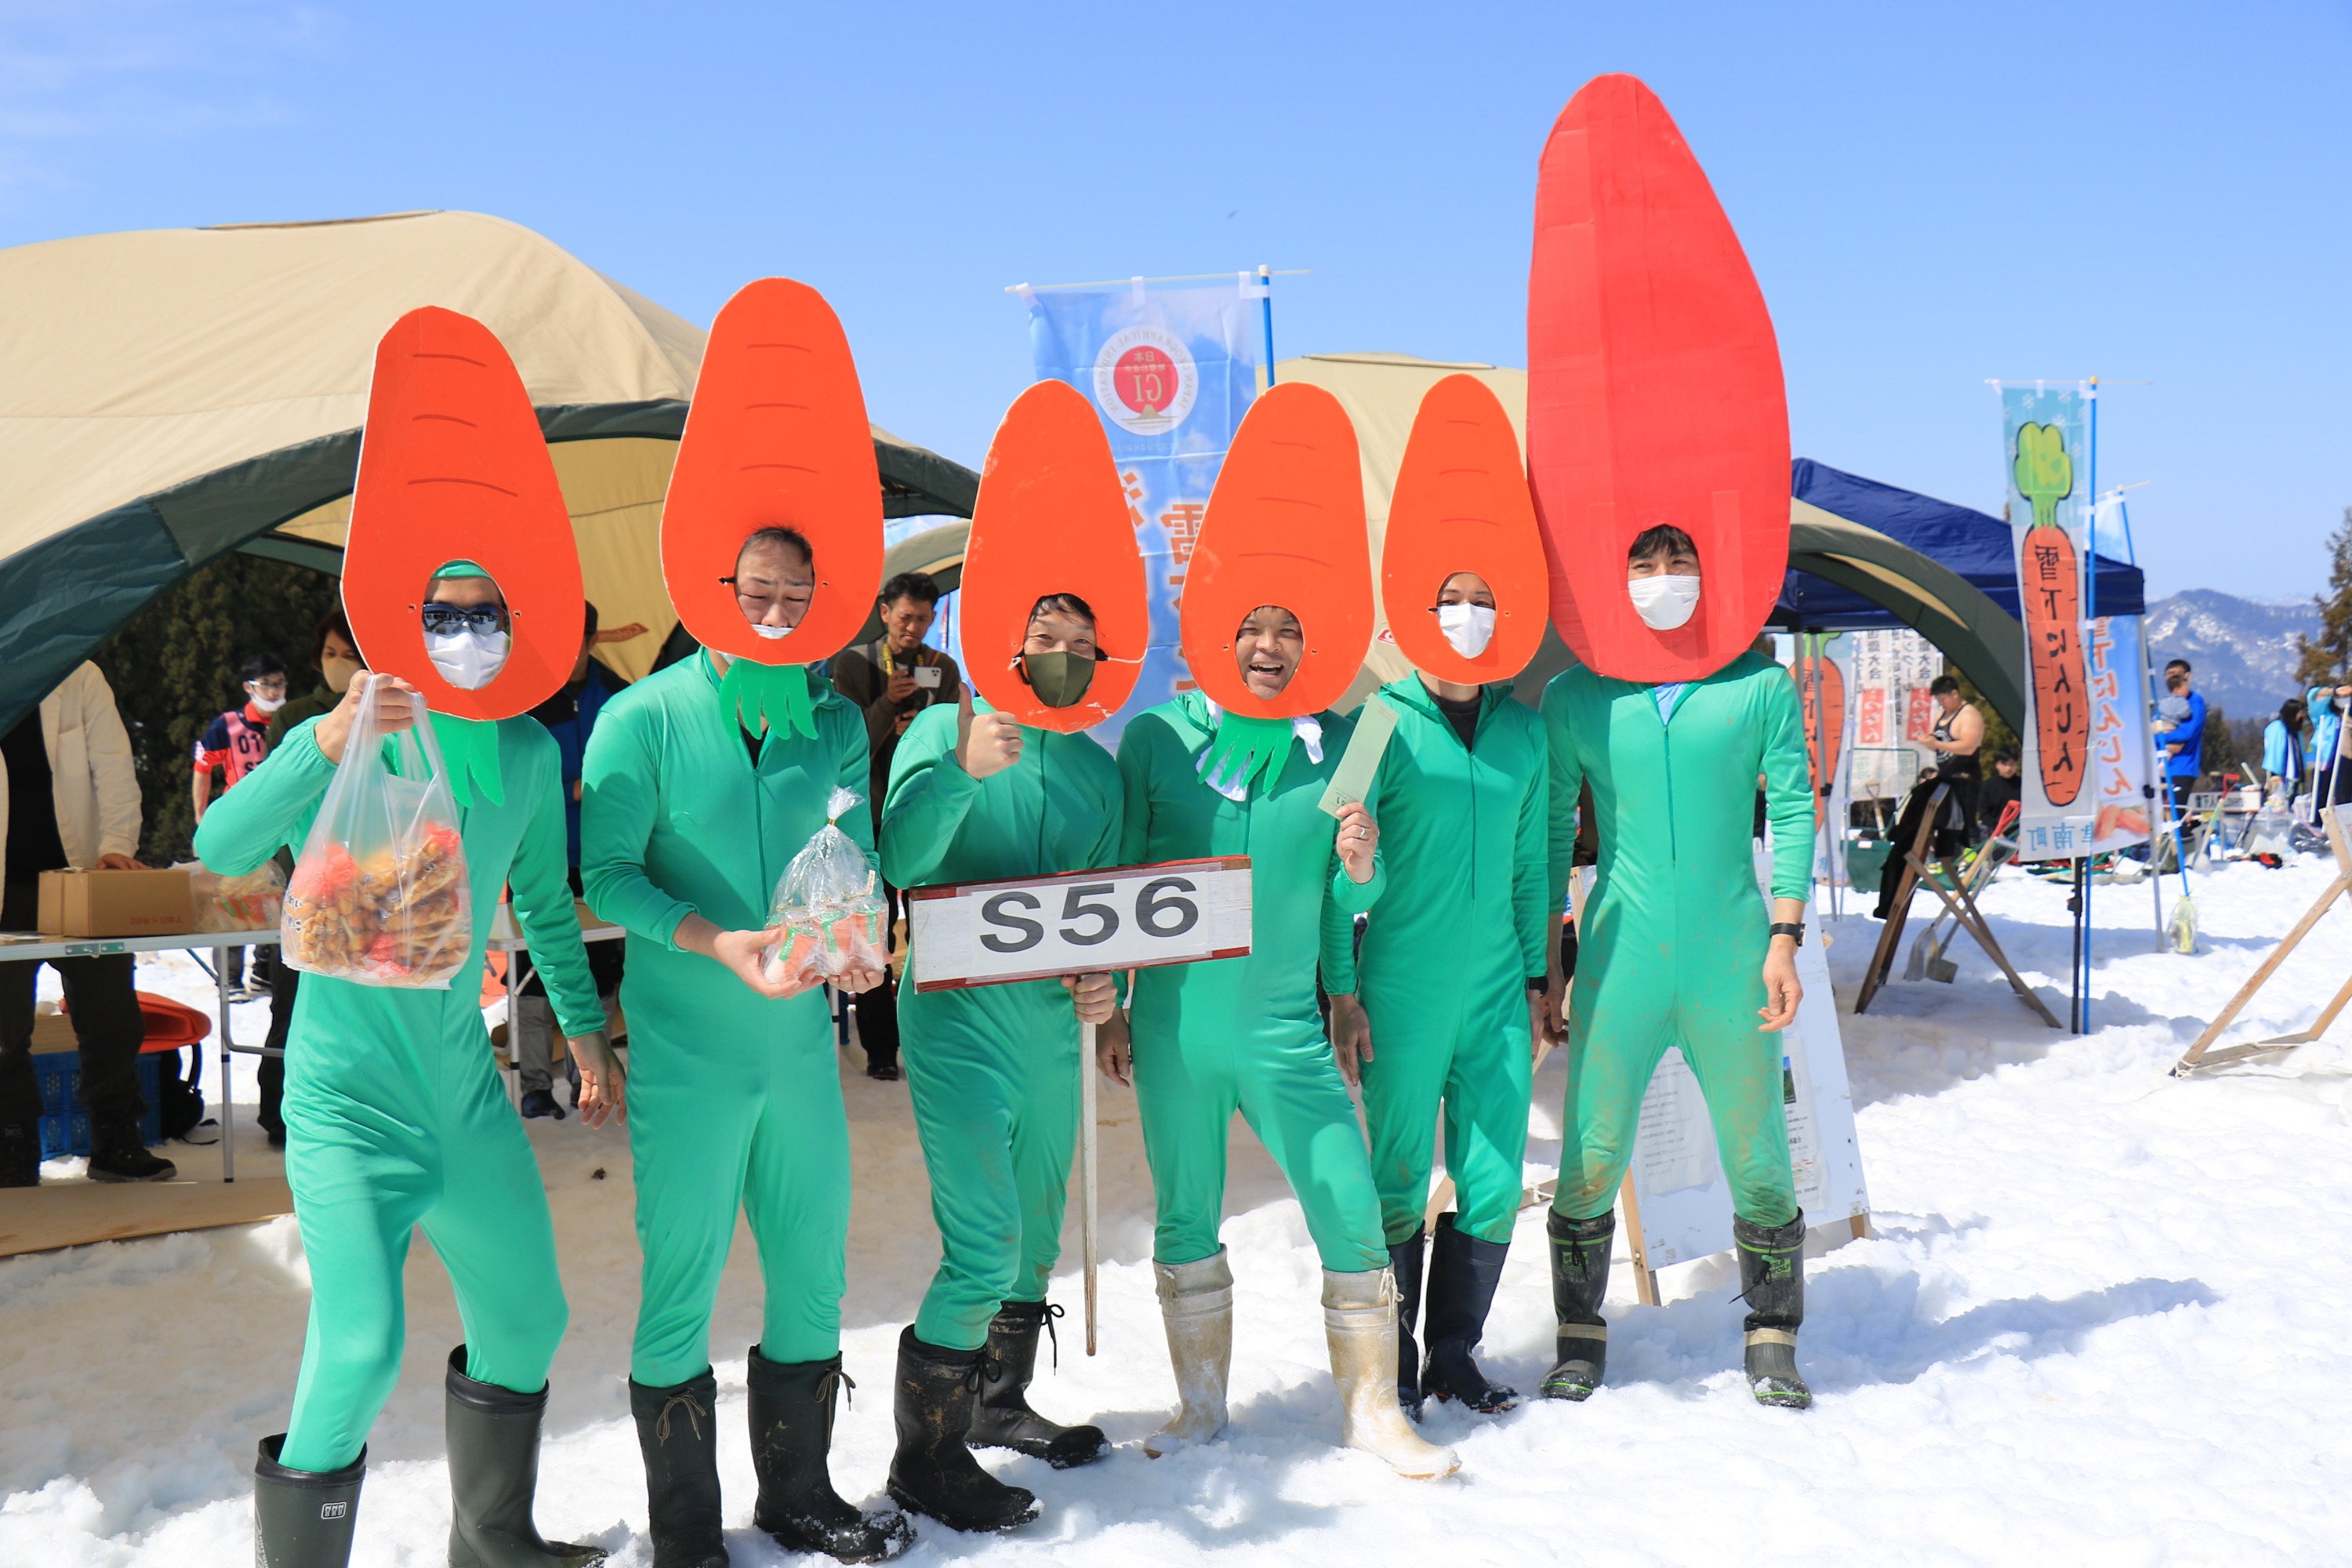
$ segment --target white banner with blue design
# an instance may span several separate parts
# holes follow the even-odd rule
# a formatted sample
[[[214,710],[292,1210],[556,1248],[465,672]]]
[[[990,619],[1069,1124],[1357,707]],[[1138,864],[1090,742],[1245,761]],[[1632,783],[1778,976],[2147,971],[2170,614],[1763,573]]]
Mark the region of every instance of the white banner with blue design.
[[[1092,733],[1113,748],[1129,718],[1192,686],[1180,648],[1178,607],[1185,572],[1223,456],[1264,376],[1267,282],[1245,272],[1227,281],[1016,289],[1029,309],[1035,376],[1063,380],[1090,398],[1104,423],[1145,560],[1151,606],[1150,637],[1139,683],[1121,710]]]

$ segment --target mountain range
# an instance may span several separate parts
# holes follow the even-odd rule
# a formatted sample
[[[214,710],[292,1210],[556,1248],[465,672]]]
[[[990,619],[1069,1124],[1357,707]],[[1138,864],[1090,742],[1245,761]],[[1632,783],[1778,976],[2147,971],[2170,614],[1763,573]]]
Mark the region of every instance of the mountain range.
[[[2171,658],[2184,658],[2192,665],[2194,687],[2234,721],[2273,716],[2286,697],[2302,694],[2294,677],[2299,659],[2297,635],[2318,632],[2318,611],[2311,600],[2263,603],[2210,589],[2191,589],[2147,603],[2145,625],[2150,654],[2158,669]]]

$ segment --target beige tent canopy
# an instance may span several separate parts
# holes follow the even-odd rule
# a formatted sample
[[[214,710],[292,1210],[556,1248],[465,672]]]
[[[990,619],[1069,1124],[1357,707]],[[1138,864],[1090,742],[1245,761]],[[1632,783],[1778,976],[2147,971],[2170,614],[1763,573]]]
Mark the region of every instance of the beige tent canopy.
[[[7,726],[96,646],[174,581],[219,554],[237,548],[336,571],[374,347],[384,328],[410,308],[435,303],[483,320],[508,347],[541,414],[579,538],[588,592],[607,626],[642,622],[651,634],[602,651],[622,675],[642,676],[677,619],[663,593],[656,550],[659,506],[704,344],[704,332],[519,226],[485,215],[437,211],[332,222],[130,232],[0,249],[0,729]],[[877,428],[875,439],[887,515],[970,515],[978,477],[958,465]]]

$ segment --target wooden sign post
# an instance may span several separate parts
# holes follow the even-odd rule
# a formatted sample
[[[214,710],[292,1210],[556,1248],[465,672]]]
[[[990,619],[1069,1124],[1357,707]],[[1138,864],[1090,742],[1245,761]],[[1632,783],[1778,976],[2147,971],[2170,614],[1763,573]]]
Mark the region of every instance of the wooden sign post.
[[[2201,1068],[2283,1050],[2317,1039],[2352,1001],[2352,978],[2348,978],[2308,1029],[2216,1052],[2210,1048],[2240,1012],[2341,898],[2352,908],[2352,803],[2320,808],[2338,871],[2309,910],[2205,1029],[2169,1072],[2173,1078],[2184,1078]],[[2347,765],[2340,748],[2337,767]]]
[[[924,993],[1246,956],[1252,949],[1251,861],[1239,856],[908,889],[911,972],[916,990]],[[1079,1155],[1087,1354],[1097,1353],[1098,1229],[1096,1027],[1081,1025]]]

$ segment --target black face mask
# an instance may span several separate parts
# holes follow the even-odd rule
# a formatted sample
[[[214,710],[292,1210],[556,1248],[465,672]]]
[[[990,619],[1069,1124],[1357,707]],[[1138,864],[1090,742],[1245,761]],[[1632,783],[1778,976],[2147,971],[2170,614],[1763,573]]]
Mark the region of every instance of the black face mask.
[[[1018,662],[1024,681],[1035,693],[1040,702],[1050,708],[1062,709],[1078,705],[1090,685],[1097,662],[1092,658],[1065,651],[1021,655]]]

